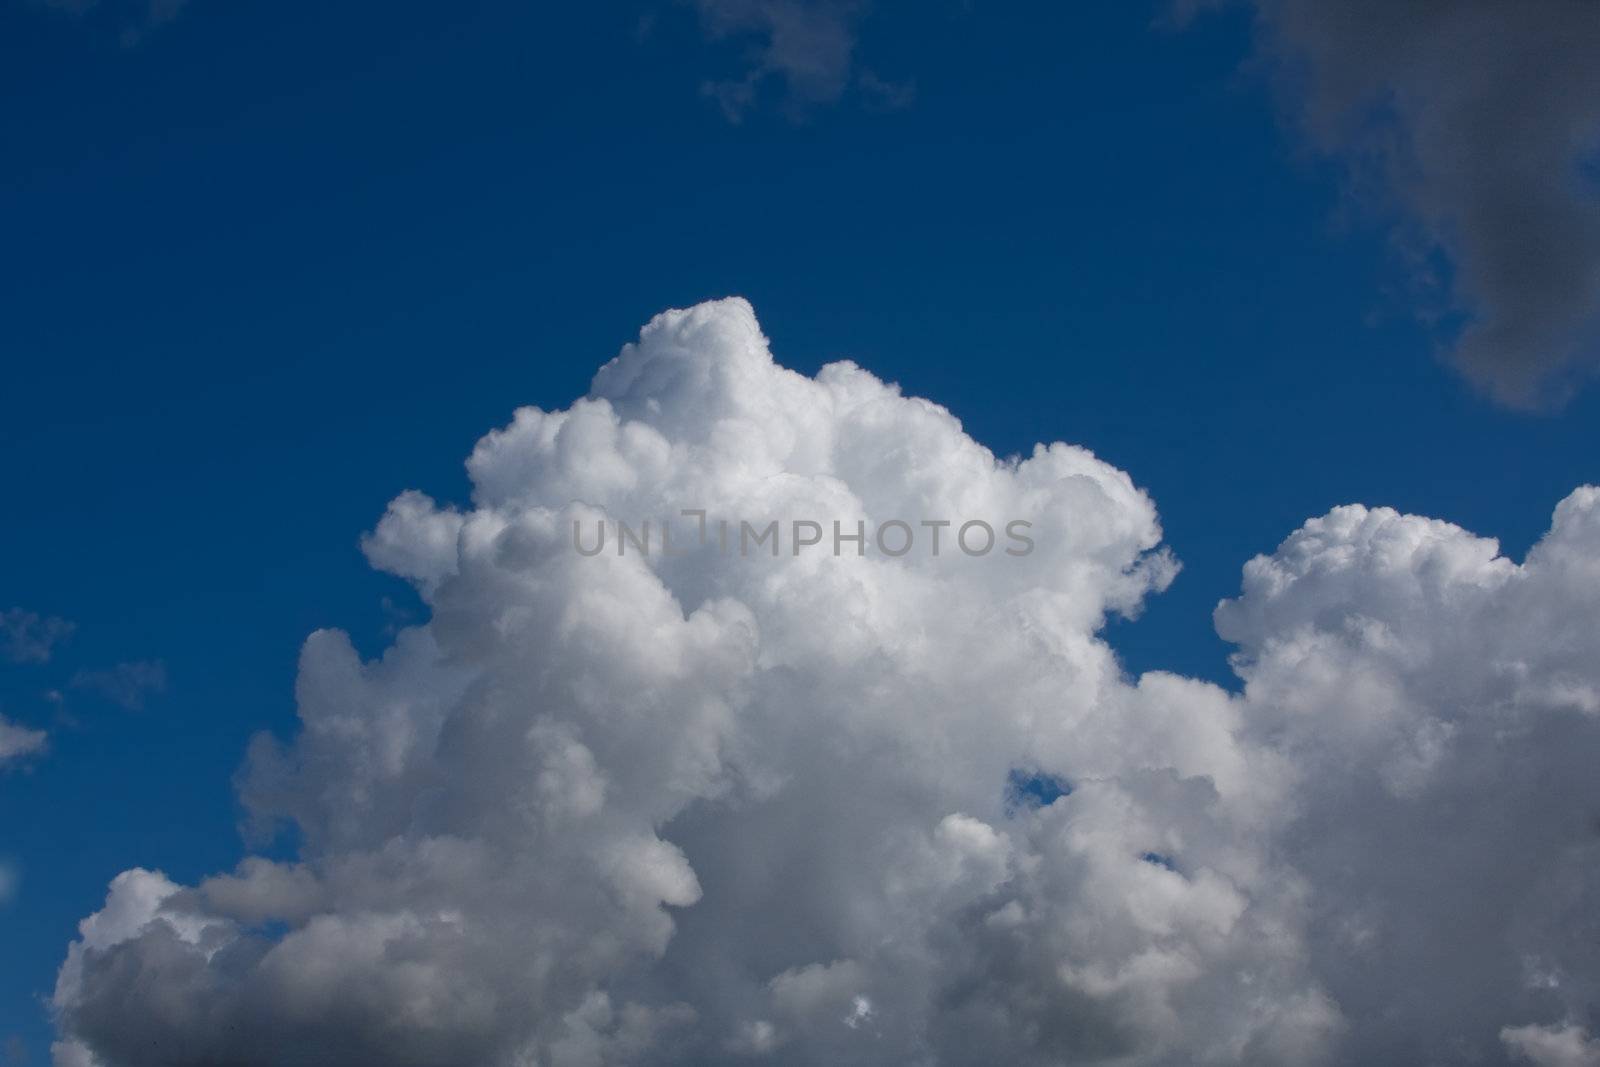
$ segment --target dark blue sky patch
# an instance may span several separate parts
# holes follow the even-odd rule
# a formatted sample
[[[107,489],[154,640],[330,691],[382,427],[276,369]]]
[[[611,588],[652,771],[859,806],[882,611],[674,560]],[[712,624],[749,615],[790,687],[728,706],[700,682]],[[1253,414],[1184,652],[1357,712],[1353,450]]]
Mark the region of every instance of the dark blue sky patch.
[[[1038,772],[1032,772],[1016,769],[1008,775],[1006,790],[1006,811],[1011,813],[1024,809],[1045,807],[1072,793],[1072,786],[1065,780]]]

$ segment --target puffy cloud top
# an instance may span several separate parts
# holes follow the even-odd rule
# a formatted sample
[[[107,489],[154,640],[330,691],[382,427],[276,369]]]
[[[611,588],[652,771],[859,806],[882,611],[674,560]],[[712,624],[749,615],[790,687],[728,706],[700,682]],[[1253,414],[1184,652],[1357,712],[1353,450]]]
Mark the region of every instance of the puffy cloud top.
[[[774,364],[749,305],[729,299],[657,316],[566,411],[521,410],[471,454],[472,506],[453,510],[412,491],[397,498],[364,543],[372,564],[414,582],[433,614],[368,663],[339,631],[313,633],[301,654],[298,737],[254,742],[240,788],[257,830],[292,823],[301,846],[296,860],[254,858],[191,887],[141,869],[121,874],[70,950],[55,992],[59,1065],[483,1064],[510,1067],[699,1064],[1141,1064],[1485,1061],[1588,1062],[1585,1008],[1596,1003],[1600,804],[1591,775],[1600,751],[1600,491],[1580,489],[1559,506],[1552,531],[1521,565],[1449,524],[1352,506],[1314,520],[1246,569],[1242,596],[1218,608],[1218,628],[1237,645],[1242,694],[1161,672],[1130,680],[1098,633],[1109,612],[1132,613],[1175,574],[1151,502],[1123,472],[1068,444],[1002,460],[966,435],[952,414],[842,362],[809,379]],[[1001,541],[982,555],[961,549],[959,526],[986,521]],[[775,541],[737,552],[741,524],[778,523]],[[918,548],[886,553],[874,534],[900,520]],[[1025,520],[1033,550],[1007,555],[1003,530]],[[650,521],[650,553],[617,536]],[[795,522],[816,522],[820,544],[801,546]],[[865,540],[833,552],[833,523]],[[584,555],[601,523],[611,540]],[[661,552],[663,522],[681,539]]]

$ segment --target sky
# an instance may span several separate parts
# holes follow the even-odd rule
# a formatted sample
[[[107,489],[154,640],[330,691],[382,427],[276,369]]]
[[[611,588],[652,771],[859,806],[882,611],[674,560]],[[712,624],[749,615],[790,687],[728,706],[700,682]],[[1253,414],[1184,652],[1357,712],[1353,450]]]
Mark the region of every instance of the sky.
[[[915,440],[1027,458],[1038,441],[1081,445],[1107,503],[1084,506],[1084,549],[1110,576],[1030,582],[1107,611],[1060,624],[1126,678],[1174,671],[1268,735],[1300,728],[1251,718],[1247,680],[1285,708],[1271,627],[1302,609],[1251,585],[1219,637],[1212,609],[1241,593],[1241,567],[1340,504],[1425,516],[1486,539],[1520,563],[1574,489],[1600,480],[1600,390],[1590,385],[1600,273],[1591,186],[1600,93],[1582,56],[1596,28],[1583,6],[1553,4],[1502,34],[1491,17],[1440,29],[1410,4],[1329,26],[1313,5],[763,3],[450,4],[5,3],[0,8],[0,485],[0,1058],[49,1063],[59,967],[118,873],[139,867],[189,887],[249,856],[349,858],[373,846],[272,792],[287,789],[245,753],[262,730],[290,744],[310,708],[342,700],[302,643],[334,626],[369,660],[434,618],[461,628],[468,598],[508,595],[361,546],[403,490],[426,492],[444,516],[512,514],[490,457],[471,479],[462,461],[522,405],[562,412],[657,313],[732,296],[748,300],[659,326],[654,344],[741,353],[756,320],[776,362],[807,378],[844,359],[955,416]],[[688,905],[742,883],[710,841],[724,816],[658,797],[628,812],[657,831],[637,862],[668,882],[640,913],[605,919],[675,967],[733,958]],[[775,940],[758,963],[775,1008],[739,1022],[749,997],[707,980],[698,1016],[744,1027],[714,1046],[725,1054],[819,1055],[795,1007],[891,976],[911,990],[910,965],[837,955],[807,963]],[[1016,816],[952,809],[929,825],[946,852],[971,849],[965,880],[1045,839],[1049,813],[1113,800],[1035,787],[1046,798]],[[1523,663],[1556,687],[1594,684],[1568,634],[1593,622],[1593,602],[1516,599],[1397,625],[1476,633],[1502,612],[1579,658]],[[1249,1041],[1266,1061],[1327,1037],[1349,979],[1336,963],[1307,973],[1265,941],[1215,950],[1216,960],[1254,959],[1303,997],[1283,1018],[1322,1020]],[[766,383],[640,418],[673,442],[695,440],[684,419],[836,408]],[[1493,1019],[1496,1055],[1561,1042],[1594,1056],[1571,1004],[1559,1012]],[[625,1036],[570,1008],[543,1063],[612,1062]],[[1022,743],[993,750],[996,806],[1015,754],[1030,751],[1049,780],[1120,775],[1126,754],[1083,763]],[[574,978],[550,997],[594,1011],[595,987],[650,998],[666,977]],[[1582,500],[1568,508],[1572,561],[1526,572],[1538,588],[1585,582]],[[861,805],[976,802],[882,773]],[[1394,58],[1412,41],[1468,48],[1475,79]],[[887,476],[856,457],[827,468],[863,501],[888,499]],[[527,485],[601,504],[600,474],[540,472]],[[1224,784],[1220,826],[1251,825],[1273,796]],[[725,588],[766,628],[805,624],[736,579]],[[1313,821],[1377,807],[1328,787],[1305,787]],[[1258,846],[1313,883],[1342,857]],[[1003,580],[959,579],[975,611],[1023,595]],[[1463,540],[1445,571],[1502,574],[1480,542]],[[284,838],[246,843],[245,824],[264,811],[298,823]],[[1104,681],[1081,728],[1136,698]],[[779,643],[801,675],[845,653]],[[658,945],[657,902],[678,909],[681,950]],[[1372,744],[1311,734],[1305,744],[1364,760]],[[80,1038],[101,1042],[100,1001],[81,994]],[[1439,1020],[1511,994],[1440,997]],[[1355,1026],[1352,1049],[1392,1053],[1395,1038]],[[1346,515],[1304,542],[1320,545],[1368,528]],[[1028,661],[1013,666],[1031,685],[1075,687]],[[1010,501],[999,474],[950,483]],[[890,677],[942,692],[924,666],[901,664]],[[865,681],[817,696],[819,708],[875,692]],[[1242,886],[1251,863],[1231,853],[1211,867]],[[683,634],[686,662],[733,671]],[[834,405],[867,386],[821,375]],[[724,468],[707,458],[691,484],[710,494]],[[1558,767],[1552,796],[1590,803]],[[886,1049],[904,1039],[878,993]],[[595,385],[622,412],[644,394]],[[1176,918],[1229,907],[1220,889]],[[680,599],[712,579],[663,577]],[[863,447],[900,458],[900,439],[867,437]],[[919,1037],[962,1063],[957,1037]],[[1182,569],[1144,564],[1159,541]],[[678,484],[643,502],[691,504]],[[1072,877],[1026,905],[1042,915]],[[828,762],[784,734],[807,769]],[[1255,658],[1254,676],[1229,668],[1238,649]]]

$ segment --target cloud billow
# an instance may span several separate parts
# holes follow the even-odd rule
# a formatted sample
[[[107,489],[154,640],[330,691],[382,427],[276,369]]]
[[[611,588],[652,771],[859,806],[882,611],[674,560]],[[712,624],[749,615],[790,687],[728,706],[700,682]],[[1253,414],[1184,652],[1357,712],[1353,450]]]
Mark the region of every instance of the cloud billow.
[[[749,305],[733,299],[662,314],[595,376],[589,395],[561,412],[525,408],[473,450],[471,506],[446,508],[413,491],[397,498],[364,544],[372,564],[415,582],[432,614],[370,662],[338,630],[313,633],[300,656],[298,736],[255,741],[240,782],[255,832],[292,823],[301,846],[294,860],[255,858],[189,887],[142,868],[123,873],[69,950],[53,997],[62,1067],[304,1063],[578,1067],[748,1064],[1280,1064],[1444,1061],[1576,1063],[1595,1049],[1586,1010],[1598,1000],[1599,800],[1592,783],[1600,742],[1600,489],[1579,489],[1557,507],[1551,531],[1520,565],[1460,528],[1380,509],[1338,508],[1247,565],[1242,596],[1218,608],[1218,629],[1237,645],[1242,693],[1159,671],[1130,680],[1099,633],[1110,613],[1133,614],[1176,573],[1151,502],[1123,472],[1065,443],[1002,460],[968,437],[950,413],[842,362],[809,379],[774,364]],[[1030,518],[1038,548],[1025,556],[903,555],[578,554],[571,522],[677,514],[684,507],[742,516]]]

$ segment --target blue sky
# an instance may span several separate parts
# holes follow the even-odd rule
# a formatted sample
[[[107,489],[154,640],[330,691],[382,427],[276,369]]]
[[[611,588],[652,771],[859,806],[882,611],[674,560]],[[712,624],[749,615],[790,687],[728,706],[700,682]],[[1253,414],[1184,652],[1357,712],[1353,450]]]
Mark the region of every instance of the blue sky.
[[[521,403],[560,408],[585,391],[591,373],[658,310],[734,293],[751,299],[780,361],[806,372],[843,357],[950,407],[973,437],[1006,454],[1057,438],[1087,446],[1150,490],[1184,572],[1137,623],[1113,622],[1108,636],[1132,671],[1164,667],[1228,684],[1227,646],[1211,632],[1210,607],[1237,591],[1243,561],[1271,549],[1307,516],[1353,501],[1446,518],[1524,553],[1572,486],[1600,478],[1600,397],[1590,389],[1559,410],[1528,415],[1496,404],[1447,364],[1415,310],[1387,228],[1352,202],[1340,171],[1288,132],[1252,55],[1249,17],[1226,9],[1182,29],[1161,26],[1156,4],[883,6],[859,23],[858,61],[911,94],[890,104],[859,92],[792,114],[776,85],[735,123],[700,88],[741,69],[741,42],[707,39],[687,6],[645,5],[194,3],[129,45],[119,32],[137,13],[111,5],[77,16],[22,1],[0,6],[0,168],[0,478],[0,609],[21,608],[76,625],[46,663],[0,663],[0,713],[50,733],[49,752],[0,776],[0,855],[21,877],[0,915],[0,1040],[18,1034],[39,1063],[47,1058],[46,996],[77,921],[100,905],[109,878],[132,865],[160,868],[182,882],[229,866],[242,854],[232,779],[252,733],[291,730],[296,654],[310,630],[341,625],[369,656],[425,611],[406,584],[368,569],[356,542],[403,488],[464,501],[462,457]],[[133,711],[83,679],[135,662],[162,664],[166,680]]]

